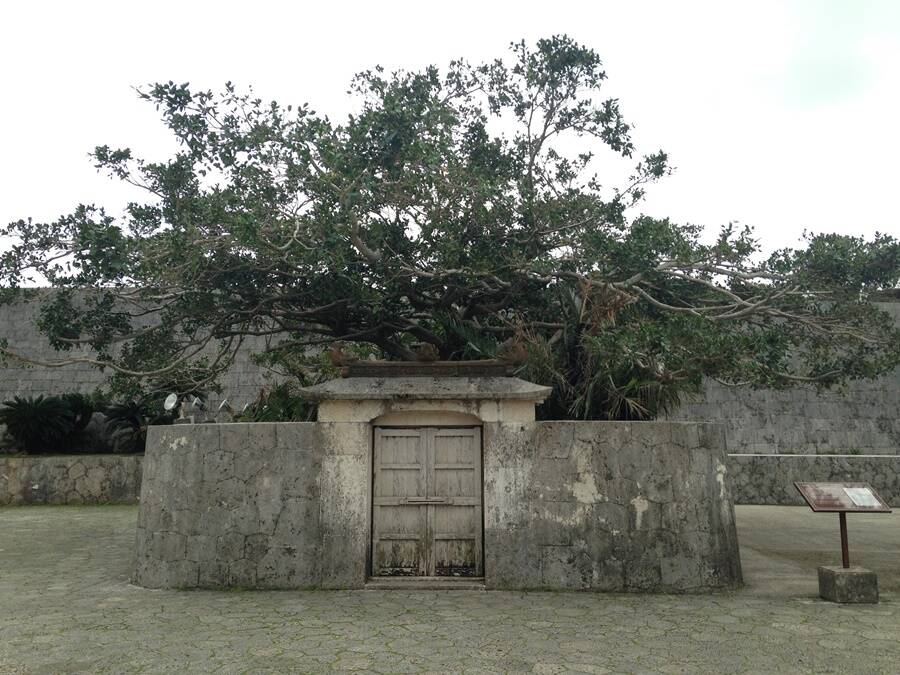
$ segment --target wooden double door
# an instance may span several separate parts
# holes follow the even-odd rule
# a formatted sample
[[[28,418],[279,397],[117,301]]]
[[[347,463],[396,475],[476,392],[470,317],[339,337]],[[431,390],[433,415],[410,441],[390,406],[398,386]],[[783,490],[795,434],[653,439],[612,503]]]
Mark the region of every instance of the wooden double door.
[[[398,428],[376,427],[374,437],[372,574],[376,576],[434,576],[483,577],[482,449],[480,427],[446,427]]]

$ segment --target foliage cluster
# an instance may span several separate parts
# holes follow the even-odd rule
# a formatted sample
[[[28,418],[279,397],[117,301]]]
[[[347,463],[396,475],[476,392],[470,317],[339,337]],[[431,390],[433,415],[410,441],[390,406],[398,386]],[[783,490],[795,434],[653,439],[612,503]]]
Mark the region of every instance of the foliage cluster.
[[[136,452],[143,452],[146,444],[147,428],[152,425],[164,425],[173,424],[176,418],[176,412],[165,410],[163,406],[163,397],[156,395],[126,400],[110,405],[104,412],[108,428],[117,439],[117,444]]]
[[[314,404],[300,396],[297,390],[299,386],[293,382],[284,382],[261,390],[257,398],[244,409],[234,420],[240,422],[258,422],[315,421],[316,409]]]
[[[96,402],[90,396],[74,393],[58,396],[15,397],[10,401],[6,401],[0,409],[0,423],[6,426],[7,431],[25,452],[56,452],[65,448],[81,445],[83,433],[96,409]]]
[[[141,452],[144,448],[147,426],[151,424],[172,424],[175,415],[163,410],[161,398],[157,397],[116,403],[112,403],[102,391],[92,394],[69,393],[58,396],[16,397],[0,406],[0,424],[5,425],[7,434],[13,439],[16,449],[30,454],[49,453],[106,452],[114,451]],[[88,426],[96,412],[101,413],[106,429],[90,434]]]
[[[802,247],[764,255],[751,230],[726,223],[711,241],[699,227],[637,212],[646,188],[672,171],[662,150],[640,156],[618,100],[602,95],[606,73],[596,52],[563,35],[514,45],[508,58],[478,64],[460,60],[415,72],[364,71],[350,85],[358,108],[344,120],[334,121],[306,105],[296,108],[265,102],[228,84],[220,94],[169,81],[141,90],[181,145],[167,161],[144,161],[127,148],[97,147],[93,155],[97,168],[146,192],[119,217],[87,204],[52,222],[17,221],[0,230],[17,243],[0,261],[0,303],[31,279],[45,279],[57,289],[43,304],[41,326],[66,363],[92,363],[139,382],[175,378],[183,389],[205,389],[226,369],[248,338],[265,340],[264,358],[294,373],[305,369],[309,353],[338,339],[387,359],[413,359],[416,343],[429,343],[442,359],[491,358],[512,341],[530,354],[521,373],[555,389],[541,413],[546,417],[638,419],[656,416],[710,376],[728,384],[773,387],[834,385],[848,379],[874,377],[900,364],[900,331],[869,299],[894,292],[900,282],[900,241],[884,234],[872,238],[811,234]],[[0,344],[0,353],[40,364],[26,355]]]

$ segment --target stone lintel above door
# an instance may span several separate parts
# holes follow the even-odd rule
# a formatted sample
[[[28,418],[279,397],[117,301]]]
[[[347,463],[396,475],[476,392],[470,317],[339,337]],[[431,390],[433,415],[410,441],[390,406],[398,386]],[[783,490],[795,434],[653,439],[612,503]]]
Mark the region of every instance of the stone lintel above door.
[[[303,397],[318,402],[318,421],[323,422],[368,422],[389,415],[391,420],[401,419],[407,414],[417,417],[442,414],[464,415],[482,422],[533,422],[535,418],[535,406],[543,401],[551,392],[550,388],[512,377],[447,377],[403,376],[399,377],[350,377],[333,380],[300,390]]]

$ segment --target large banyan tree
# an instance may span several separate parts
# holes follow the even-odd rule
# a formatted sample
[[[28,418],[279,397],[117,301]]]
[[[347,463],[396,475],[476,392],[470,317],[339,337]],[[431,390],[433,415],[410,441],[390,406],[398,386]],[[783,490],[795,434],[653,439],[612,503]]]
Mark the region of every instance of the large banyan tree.
[[[315,377],[324,346],[340,340],[351,353],[410,360],[423,345],[442,359],[475,359],[518,353],[521,374],[556,389],[541,413],[547,417],[642,418],[659,413],[706,378],[754,386],[829,385],[886,372],[900,361],[899,331],[870,301],[895,290],[900,278],[900,246],[894,237],[810,236],[802,248],[764,256],[749,229],[725,225],[713,243],[704,243],[701,228],[636,214],[644,189],[670,171],[664,151],[639,157],[617,101],[600,94],[606,76],[597,53],[563,36],[512,45],[509,58],[479,65],[459,61],[418,72],[363,71],[351,84],[357,111],[338,124],[310,108],[266,104],[228,84],[220,95],[169,82],[140,90],[179,141],[179,150],[166,162],[143,161],[129,150],[99,146],[92,154],[98,168],[145,191],[146,197],[118,216],[88,204],[53,222],[17,221],[0,230],[15,241],[0,262],[0,293],[8,301],[24,286],[49,283],[56,291],[44,295],[40,324],[61,357],[47,366],[86,361],[153,387],[209,387],[249,336],[270,336],[261,359],[301,378]],[[609,188],[599,174],[604,153],[633,164],[630,179]],[[10,358],[30,357],[0,345]]]

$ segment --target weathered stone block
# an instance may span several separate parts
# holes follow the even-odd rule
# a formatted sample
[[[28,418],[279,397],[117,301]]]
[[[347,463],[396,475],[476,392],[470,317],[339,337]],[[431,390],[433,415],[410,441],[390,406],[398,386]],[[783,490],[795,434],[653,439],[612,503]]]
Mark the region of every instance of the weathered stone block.
[[[712,425],[653,423],[557,422],[535,424],[533,429],[486,429],[485,438],[485,584],[492,588],[552,587],[628,591],[694,591],[735,586],[742,580],[729,486],[726,478],[721,430]],[[574,442],[567,457],[559,457],[558,443],[567,442],[571,432]],[[533,566],[538,565],[541,573],[535,576]],[[541,450],[540,443],[548,444],[549,450]]]
[[[319,477],[319,522],[323,529],[330,534],[346,533],[348,537],[355,538],[368,529],[364,526],[369,517],[368,506],[370,489],[369,480],[369,457],[352,454],[337,454],[324,456]]]
[[[324,455],[347,455],[366,456],[370,453],[371,435],[371,427],[368,423],[348,422],[319,422],[316,426],[316,444]]]
[[[245,536],[244,549],[244,558],[254,563],[258,563],[268,552],[270,548],[270,538],[268,534],[257,533]]]
[[[624,570],[624,590],[632,592],[658,592],[669,589],[663,586],[661,571],[661,561],[656,555],[648,555],[625,561]],[[677,587],[672,590],[686,590],[696,585],[696,580],[690,580],[690,584],[687,588]]]
[[[196,562],[202,562],[215,560],[216,554],[216,537],[200,534],[188,536],[186,547],[186,559]]]
[[[153,557],[160,561],[171,562],[185,559],[186,552],[186,536],[179,534],[165,531],[163,532],[152,532],[149,550]]]
[[[140,579],[140,585],[151,588],[191,588],[197,586],[198,572],[198,565],[192,561],[182,560],[175,561],[155,560],[145,560],[138,562],[137,575]]]
[[[296,541],[298,537],[308,536],[310,532],[319,532],[319,506],[317,501],[301,498],[285,498],[280,505],[280,511],[277,517],[273,531],[273,535],[275,539],[286,544]]]
[[[276,446],[284,451],[293,455],[310,454],[316,449],[315,442],[315,436],[316,432],[313,425],[278,424],[276,427]]]
[[[590,587],[593,579],[593,563],[587,552],[577,546],[541,546],[541,585],[548,588],[563,589],[586,589]]]
[[[538,450],[539,456],[544,458],[561,459],[569,458],[572,448],[575,443],[575,433],[576,425],[566,424],[558,424],[554,426],[540,426],[535,437],[535,445]]]
[[[235,532],[227,532],[217,537],[216,550],[216,559],[223,562],[229,562],[241,559],[244,555],[244,547],[245,535]]]
[[[683,556],[662,557],[660,563],[661,583],[666,587],[681,589],[690,589],[692,585],[700,586],[701,572],[697,559],[693,557]]]
[[[562,460],[544,460],[541,466],[543,470],[539,472],[539,479],[532,481],[525,493],[525,499],[553,502],[575,501],[573,486],[577,480],[578,476],[573,463],[567,459]]]
[[[854,566],[847,568],[835,566],[820,566],[818,570],[819,593],[822,598],[836,603],[878,603],[879,599],[877,577],[875,573],[862,567]]]
[[[320,583],[323,588],[360,588],[364,585],[366,577],[366,556],[367,544],[364,533],[360,531],[354,535],[343,533],[335,535],[325,534],[322,539],[321,560],[321,578]]]
[[[229,586],[228,563],[214,559],[210,560],[203,560],[198,565],[197,586],[203,588],[221,588]],[[142,579],[138,582],[142,585],[146,585]]]
[[[485,584],[487,588],[496,589],[523,588],[542,588],[541,567],[541,547],[535,542],[530,528],[522,526],[509,528],[485,529]]]

